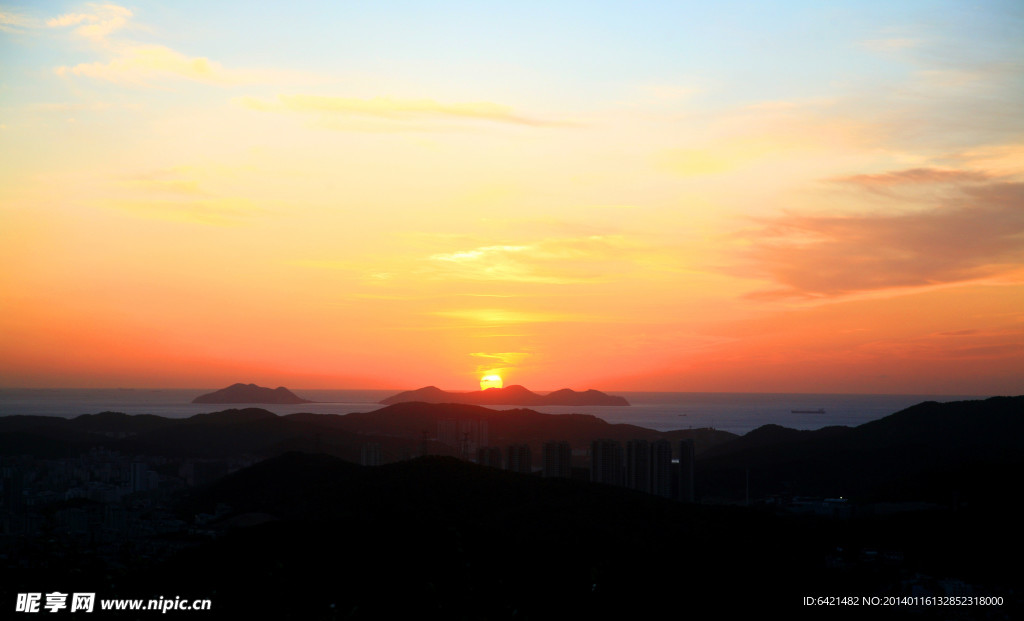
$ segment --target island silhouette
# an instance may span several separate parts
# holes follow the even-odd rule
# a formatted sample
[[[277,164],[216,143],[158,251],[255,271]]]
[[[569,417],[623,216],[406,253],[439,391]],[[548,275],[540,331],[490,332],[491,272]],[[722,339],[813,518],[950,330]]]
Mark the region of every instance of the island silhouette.
[[[225,388],[195,398],[191,403],[206,404],[301,404],[314,402],[299,397],[283,386],[273,389],[252,384],[236,383]]]
[[[416,390],[401,392],[378,402],[385,405],[409,402],[438,403],[451,403],[477,405],[557,406],[630,406],[629,402],[623,397],[611,395],[592,389],[580,392],[565,388],[543,395],[531,391],[520,385],[512,385],[505,387],[460,393],[444,391],[434,386],[428,386]]]

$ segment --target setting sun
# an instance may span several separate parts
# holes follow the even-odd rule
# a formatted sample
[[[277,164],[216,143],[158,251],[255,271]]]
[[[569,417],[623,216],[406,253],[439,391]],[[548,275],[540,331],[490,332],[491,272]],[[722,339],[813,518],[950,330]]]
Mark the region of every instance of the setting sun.
[[[480,381],[481,390],[486,390],[490,388],[503,388],[503,383],[502,378],[498,375],[492,375],[483,376]]]

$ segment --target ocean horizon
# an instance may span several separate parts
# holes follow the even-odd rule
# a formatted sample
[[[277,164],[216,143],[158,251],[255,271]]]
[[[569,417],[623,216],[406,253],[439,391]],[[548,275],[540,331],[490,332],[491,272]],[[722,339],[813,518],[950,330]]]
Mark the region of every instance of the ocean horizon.
[[[660,431],[696,428],[712,428],[742,435],[761,426],[771,424],[802,430],[811,430],[829,426],[856,426],[879,419],[925,401],[945,402],[984,399],[991,395],[865,394],[651,392],[614,391],[608,393],[625,397],[632,404],[627,407],[605,406],[537,406],[529,409],[548,414],[590,414],[614,424],[630,424]],[[339,415],[373,411],[384,407],[379,401],[400,391],[369,389],[294,389],[296,394],[315,403],[290,405],[270,404],[235,405],[193,404],[191,399],[216,389],[177,389],[113,388],[102,389],[0,388],[0,416],[25,415],[71,418],[81,415],[112,411],[133,415],[150,414],[170,418],[181,418],[238,407],[259,407],[283,416],[302,412]],[[498,410],[518,409],[526,406],[490,406]]]

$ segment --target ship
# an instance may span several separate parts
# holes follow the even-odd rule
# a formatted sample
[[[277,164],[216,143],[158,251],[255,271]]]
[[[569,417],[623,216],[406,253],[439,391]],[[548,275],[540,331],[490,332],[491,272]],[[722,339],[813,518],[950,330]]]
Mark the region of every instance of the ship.
[[[796,414],[824,414],[825,412],[824,408],[820,408],[816,410],[791,410],[791,413]]]

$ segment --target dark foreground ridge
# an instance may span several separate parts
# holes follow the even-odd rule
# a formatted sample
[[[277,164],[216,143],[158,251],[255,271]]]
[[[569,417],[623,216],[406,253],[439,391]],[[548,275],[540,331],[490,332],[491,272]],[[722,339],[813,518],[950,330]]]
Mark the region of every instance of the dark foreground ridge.
[[[512,444],[528,444],[539,457],[544,441],[567,440],[575,447],[586,448],[595,439],[695,440],[698,453],[738,437],[728,432],[702,428],[662,432],[629,424],[612,424],[591,414],[550,415],[527,409],[494,410],[480,406],[456,404],[400,403],[369,412],[343,415],[302,413],[279,416],[263,408],[230,409],[181,419],[107,412],[68,419],[43,416],[0,416],[0,455],[71,458],[93,449],[115,450],[124,454],[196,459],[229,459],[241,456],[267,458],[292,450],[329,453],[358,464],[364,445],[380,444],[382,464],[424,454],[460,456],[459,438],[447,441],[438,437],[439,427],[486,423],[490,445],[503,447]]]
[[[170,595],[213,602],[207,619],[537,619],[784,618],[1021,619],[1021,592],[1012,568],[1024,552],[1015,500],[1024,461],[1024,396],[951,403],[923,403],[869,424],[801,432],[768,425],[741,437],[704,430],[661,432],[580,415],[547,415],[527,410],[494,410],[472,405],[407,403],[345,416],[302,414],[279,416],[259,408],[233,409],[179,420],[109,413],[67,418],[0,417],[0,526],[0,601],[14,602],[16,594],[55,590],[95,593],[106,598]],[[696,464],[697,503],[685,503],[576,478],[545,478],[486,467],[444,455],[401,459],[400,451],[441,450],[441,443],[424,444],[421,432],[453,421],[486,421],[496,443],[564,438],[576,448],[595,438],[707,440]],[[863,598],[953,597],[1001,598],[999,606],[865,605]],[[776,503],[777,498],[820,494],[828,498],[846,494],[851,511],[819,512],[830,503]],[[387,447],[383,466],[361,466],[346,458],[368,442]],[[861,597],[860,605],[808,606],[806,597]],[[88,483],[57,495],[59,482],[88,476]],[[127,484],[138,489],[113,500],[101,496]],[[75,457],[39,459],[34,449]]]
[[[520,385],[511,385],[503,388],[489,388],[485,390],[461,393],[444,391],[434,386],[429,386],[415,390],[402,392],[383,400],[379,403],[387,405],[409,402],[438,403],[451,403],[481,405],[557,406],[630,406],[629,402],[623,397],[610,395],[591,389],[580,392],[565,388],[543,395],[531,391]]]
[[[191,403],[208,404],[301,404],[314,402],[299,397],[283,386],[275,389],[249,384],[237,383],[223,389],[196,397]]]

